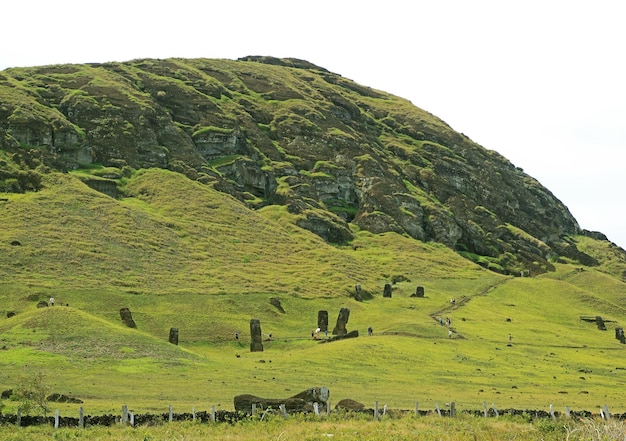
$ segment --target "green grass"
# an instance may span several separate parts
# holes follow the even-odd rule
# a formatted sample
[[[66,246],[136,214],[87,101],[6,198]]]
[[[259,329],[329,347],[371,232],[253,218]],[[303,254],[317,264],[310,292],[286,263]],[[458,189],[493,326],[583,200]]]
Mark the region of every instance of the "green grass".
[[[284,419],[277,415],[269,415],[261,421],[259,417],[233,424],[212,424],[195,422],[154,424],[135,428],[118,426],[111,427],[63,428],[55,430],[51,427],[38,426],[19,429],[9,426],[0,426],[0,436],[7,441],[27,439],[33,441],[54,439],[117,440],[191,440],[226,439],[234,441],[254,439],[261,440],[319,440],[323,439],[384,441],[391,440],[448,440],[452,441],[467,440],[559,440],[566,439],[574,441],[583,440],[596,441],[622,438],[625,424],[614,420],[607,422],[590,419],[579,421],[568,419],[531,421],[524,417],[483,418],[466,415],[460,415],[455,418],[442,418],[435,415],[417,417],[387,415],[377,422],[371,416],[333,417],[298,416]]]
[[[0,390],[13,389],[20,380],[41,371],[52,391],[80,398],[88,413],[117,412],[123,403],[138,411],[163,412],[170,403],[178,409],[204,408],[233,409],[233,396],[244,393],[267,397],[286,398],[312,386],[329,387],[333,404],[347,397],[371,407],[376,400],[395,409],[431,408],[455,400],[459,411],[481,409],[484,401],[502,408],[556,409],[595,410],[606,403],[615,412],[625,410],[623,346],[614,337],[614,328],[626,322],[624,299],[626,292],[610,248],[588,238],[575,238],[591,252],[602,255],[602,265],[595,268],[556,263],[556,271],[532,278],[515,278],[488,271],[439,244],[419,242],[394,233],[376,234],[354,230],[355,240],[344,246],[332,246],[293,225],[294,217],[283,207],[269,206],[255,212],[233,198],[177,174],[161,170],[145,170],[128,176],[122,200],[115,200],[93,191],[72,175],[46,174],[45,187],[37,193],[4,194],[0,243]],[[351,309],[348,330],[358,330],[361,337],[323,344],[310,339],[320,310],[328,311],[331,331],[342,306]],[[249,319],[259,317],[263,333],[275,338],[264,342],[264,352],[249,352]],[[131,310],[138,329],[123,327],[118,311],[125,306]],[[607,332],[579,318],[598,315],[607,320]],[[358,283],[369,296],[361,303],[350,297]],[[37,302],[53,296],[58,302],[54,308],[36,309]],[[439,316],[451,318],[453,337],[436,321]],[[179,346],[167,342],[171,326],[179,329]],[[383,286],[394,279],[392,298],[382,298]],[[268,300],[278,297],[286,313],[279,312]],[[425,298],[411,297],[418,285],[425,287]],[[14,411],[19,403],[4,399],[5,411]],[[58,404],[62,411],[76,412],[77,404]],[[366,327],[373,326],[375,336],[367,337]],[[240,331],[241,342],[234,341],[233,332]]]

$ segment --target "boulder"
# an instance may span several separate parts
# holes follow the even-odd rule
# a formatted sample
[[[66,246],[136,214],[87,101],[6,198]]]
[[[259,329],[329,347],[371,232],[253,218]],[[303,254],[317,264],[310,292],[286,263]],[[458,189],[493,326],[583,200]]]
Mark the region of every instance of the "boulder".
[[[364,404],[361,403],[351,399],[342,399],[336,404],[335,409],[341,410],[358,411],[364,410],[365,408]]]

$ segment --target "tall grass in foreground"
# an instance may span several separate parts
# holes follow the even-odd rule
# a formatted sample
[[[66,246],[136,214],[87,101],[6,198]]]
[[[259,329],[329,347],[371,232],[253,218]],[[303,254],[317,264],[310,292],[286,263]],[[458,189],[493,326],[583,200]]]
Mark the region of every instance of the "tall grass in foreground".
[[[606,421],[592,419],[578,420],[556,420],[544,419],[532,421],[523,417],[483,418],[460,414],[457,418],[442,418],[438,416],[389,418],[377,421],[365,416],[356,416],[352,418],[332,417],[320,419],[304,416],[293,416],[287,419],[271,416],[261,421],[257,419],[243,421],[232,425],[224,423],[212,424],[189,422],[136,427],[89,427],[85,429],[54,429],[50,427],[32,427],[17,429],[12,426],[0,426],[0,438],[7,441],[18,440],[35,441],[53,439],[74,439],[108,441],[160,440],[165,441],[181,440],[190,441],[211,439],[236,441],[251,440],[335,440],[364,440],[373,441],[406,440],[519,440],[573,440],[626,440],[626,424],[621,421]]]

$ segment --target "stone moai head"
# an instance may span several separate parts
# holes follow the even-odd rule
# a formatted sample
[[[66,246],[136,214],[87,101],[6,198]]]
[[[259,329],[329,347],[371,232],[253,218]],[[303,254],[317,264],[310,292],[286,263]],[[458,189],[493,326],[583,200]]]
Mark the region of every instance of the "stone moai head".
[[[178,346],[179,334],[178,328],[172,328],[170,329],[169,338],[169,342]]]
[[[318,323],[318,328],[320,328],[321,332],[326,332],[328,329],[328,311],[323,310],[319,310],[321,311],[318,311],[318,318],[317,325]]]
[[[384,287],[383,296],[384,297],[392,298],[392,286],[390,283],[386,283]]]
[[[347,330],[346,326],[349,318],[350,310],[347,308],[341,308],[339,314],[335,328],[333,330],[333,335],[343,335],[347,334]]]
[[[130,309],[125,307],[120,309],[120,316],[125,325],[132,328],[136,328],[136,324],[133,319],[132,316]]]
[[[262,336],[260,323],[260,319],[250,319],[250,329],[251,337],[250,352],[261,352],[264,350],[262,342]]]
[[[355,300],[359,301],[363,301],[363,297],[361,285],[359,284],[358,283],[355,287]]]

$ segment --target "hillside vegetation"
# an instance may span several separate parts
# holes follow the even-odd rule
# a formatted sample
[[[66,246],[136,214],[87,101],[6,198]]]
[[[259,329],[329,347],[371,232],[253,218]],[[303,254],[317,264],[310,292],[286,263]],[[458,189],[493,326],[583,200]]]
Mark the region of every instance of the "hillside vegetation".
[[[621,391],[625,381],[624,345],[614,337],[626,321],[626,253],[597,232],[582,231],[566,209],[550,192],[496,153],[487,151],[407,101],[359,85],[304,61],[250,58],[243,60],[136,60],[128,63],[12,69],[0,73],[0,392],[18,388],[32,378],[43,378],[50,391],[80,399],[87,412],[118,412],[123,403],[138,411],[164,412],[169,404],[178,409],[232,409],[234,395],[249,394],[273,398],[288,397],[313,386],[329,387],[333,404],[347,397],[371,407],[376,400],[393,408],[430,409],[454,401],[459,409],[481,409],[484,401],[499,407],[596,409],[606,404],[614,411],[626,411]],[[332,332],[341,307],[350,309],[347,331],[358,331],[359,337],[327,342],[312,338],[320,311],[327,311]],[[264,351],[250,352],[250,319],[260,319]],[[129,308],[137,328],[126,327],[119,310]],[[3,411],[14,411],[20,403],[6,395]],[[168,343],[171,328],[178,329],[179,345]],[[392,297],[382,297],[386,284],[392,285]],[[73,412],[78,404],[53,404]],[[413,296],[421,286],[426,296]]]
[[[56,170],[68,171],[100,164],[105,169],[85,183],[116,198],[118,178],[138,169],[157,167],[175,171],[232,195],[255,210],[270,205],[283,206],[292,216],[292,222],[331,243],[344,244],[354,239],[354,227],[374,233],[393,232],[421,240],[441,243],[484,266],[507,275],[527,270],[535,274],[553,270],[552,260],[564,257],[590,264],[597,263],[565,237],[584,233],[566,208],[549,190],[497,153],[485,149],[450,128],[445,122],[403,99],[358,84],[303,60],[248,57],[236,61],[199,59],[135,60],[129,62],[8,69],[0,73],[0,148],[7,153],[0,160],[0,191],[19,192],[39,189],[43,183],[36,170],[43,165]]]
[[[479,409],[484,400],[506,407],[543,408],[551,403],[592,409],[607,402],[616,407],[624,406],[619,389],[624,383],[623,346],[614,337],[613,328],[626,322],[623,282],[600,267],[556,263],[556,271],[536,277],[505,277],[468,261],[441,244],[420,242],[396,233],[375,234],[357,230],[351,246],[334,246],[285,220],[290,214],[280,206],[254,211],[232,197],[176,173],[154,169],[135,172],[125,181],[125,197],[115,200],[91,189],[73,174],[46,174],[45,188],[35,193],[9,194],[2,204],[1,257],[0,388],[7,389],[34,372],[43,372],[53,391],[81,398],[92,409],[115,412],[121,403],[130,403],[138,409],[161,411],[166,402],[185,407],[219,405],[229,410],[236,394],[286,397],[315,385],[327,385],[336,401],[348,397],[371,405],[375,399],[395,407],[413,408],[415,400],[431,407],[454,399],[461,406]],[[324,344],[310,339],[320,310],[328,310],[331,330],[341,307],[350,308],[349,330],[359,330],[360,337]],[[249,319],[259,317],[265,339],[263,352],[249,352]],[[611,243],[577,236],[570,240],[609,254]],[[125,327],[118,311],[128,306],[138,329]],[[607,332],[579,317],[600,315],[607,321]],[[179,346],[167,343],[170,327],[179,328]],[[452,339],[438,321],[438,317],[451,318]],[[392,298],[382,298],[384,284],[395,280]],[[356,283],[366,295],[361,303],[353,298]],[[37,303],[55,297],[55,307],[36,308]],[[418,285],[425,287],[425,298],[411,297]],[[269,302],[279,298],[284,314]],[[372,338],[366,335],[368,325],[375,329]]]

